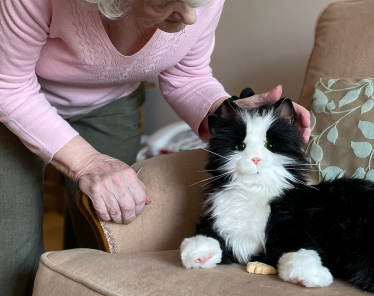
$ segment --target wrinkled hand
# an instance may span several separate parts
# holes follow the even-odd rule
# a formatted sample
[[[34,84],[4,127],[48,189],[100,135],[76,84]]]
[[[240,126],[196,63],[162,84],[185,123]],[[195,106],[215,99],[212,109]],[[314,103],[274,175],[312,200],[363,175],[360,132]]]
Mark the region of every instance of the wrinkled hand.
[[[236,100],[235,103],[240,107],[247,110],[260,107],[260,106],[269,104],[273,104],[281,98],[282,92],[282,86],[278,86],[269,92],[252,96],[252,97],[241,99]],[[307,143],[311,134],[310,123],[310,115],[307,109],[298,104],[293,103],[296,113],[297,117],[297,121],[296,123],[299,127],[303,142]]]
[[[99,217],[103,221],[108,221],[112,220],[116,223],[128,224],[135,220],[142,212],[145,205],[150,203],[145,186],[138,178],[136,172],[129,166],[121,161],[100,153],[96,153],[85,158],[76,171],[74,178],[79,184],[80,189],[91,199]]]

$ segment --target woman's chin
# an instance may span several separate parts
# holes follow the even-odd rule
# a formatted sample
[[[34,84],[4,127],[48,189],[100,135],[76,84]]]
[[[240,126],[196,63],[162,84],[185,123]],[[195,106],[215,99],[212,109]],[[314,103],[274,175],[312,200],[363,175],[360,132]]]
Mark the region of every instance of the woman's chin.
[[[186,26],[187,25],[181,22],[173,22],[165,20],[166,21],[164,21],[154,26],[161,30],[168,33],[174,33],[182,31]]]

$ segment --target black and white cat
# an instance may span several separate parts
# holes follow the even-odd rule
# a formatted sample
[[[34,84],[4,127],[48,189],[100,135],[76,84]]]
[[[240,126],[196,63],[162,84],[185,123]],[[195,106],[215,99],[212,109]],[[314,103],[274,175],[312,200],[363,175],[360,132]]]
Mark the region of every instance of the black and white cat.
[[[284,98],[273,105],[245,111],[229,100],[213,115],[209,116],[209,127],[213,136],[208,145],[209,155],[206,170],[212,173],[211,186],[207,193],[206,205],[208,209],[198,225],[194,236],[185,239],[181,245],[181,258],[185,268],[212,268],[218,264],[247,263],[251,261],[260,261],[277,268],[278,274],[283,280],[301,284],[307,287],[321,287],[330,285],[335,277],[345,279],[363,289],[374,292],[374,183],[365,180],[343,178],[324,182],[310,187],[306,182],[306,174],[308,166],[302,147],[302,141],[295,123],[295,112],[290,99]]]

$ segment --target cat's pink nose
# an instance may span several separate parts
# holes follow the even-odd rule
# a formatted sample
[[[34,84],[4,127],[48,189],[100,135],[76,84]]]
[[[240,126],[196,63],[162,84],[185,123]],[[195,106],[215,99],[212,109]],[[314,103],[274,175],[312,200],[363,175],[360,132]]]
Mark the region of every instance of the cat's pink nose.
[[[256,164],[254,165],[258,165],[258,163],[262,160],[260,158],[256,157],[257,158],[252,158],[252,161]]]

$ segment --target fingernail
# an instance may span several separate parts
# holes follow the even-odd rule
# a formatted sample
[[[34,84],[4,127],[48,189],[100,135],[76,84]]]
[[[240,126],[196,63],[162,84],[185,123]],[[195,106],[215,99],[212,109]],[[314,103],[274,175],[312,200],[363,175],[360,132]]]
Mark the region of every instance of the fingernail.
[[[151,203],[151,200],[147,195],[145,204],[147,205]]]

